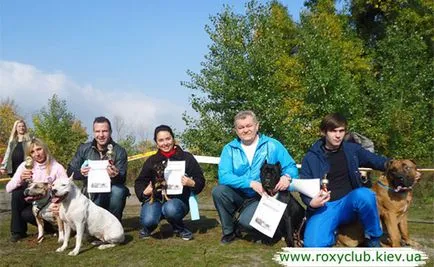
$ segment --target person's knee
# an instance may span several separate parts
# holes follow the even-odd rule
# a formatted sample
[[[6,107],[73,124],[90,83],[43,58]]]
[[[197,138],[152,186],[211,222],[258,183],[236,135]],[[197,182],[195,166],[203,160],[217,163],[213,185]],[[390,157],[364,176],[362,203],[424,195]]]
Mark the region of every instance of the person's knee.
[[[367,188],[361,187],[363,188],[359,188],[353,191],[354,196],[357,200],[359,203],[363,204],[372,205],[376,205],[376,198],[375,193],[371,190]]]
[[[151,212],[147,212],[142,210],[140,218],[141,225],[151,229],[155,228],[158,225],[159,221],[159,216]]]
[[[224,185],[217,185],[217,186],[213,188],[212,193],[213,199],[216,200],[221,199],[222,197],[229,188],[228,186]]]
[[[177,199],[172,199],[165,203],[162,208],[163,216],[164,214],[165,218],[171,220],[171,219],[178,220],[183,218],[184,216],[185,210],[183,206],[184,205],[181,200]]]

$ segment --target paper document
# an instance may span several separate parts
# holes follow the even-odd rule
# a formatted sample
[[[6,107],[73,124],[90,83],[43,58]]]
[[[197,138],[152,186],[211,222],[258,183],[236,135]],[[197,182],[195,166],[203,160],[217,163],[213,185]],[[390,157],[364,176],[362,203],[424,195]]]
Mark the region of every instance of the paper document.
[[[272,197],[264,195],[266,196],[262,196],[260,201],[250,222],[250,225],[262,233],[272,238],[278,226],[281,219],[286,208],[287,204],[283,203]]]
[[[105,193],[111,191],[111,180],[107,172],[107,168],[109,164],[108,160],[88,160],[88,165],[90,168],[88,175],[88,180],[87,191],[90,193]]]
[[[316,178],[312,179],[292,179],[290,185],[290,190],[299,192],[311,198],[315,197],[320,191],[320,180],[319,178]]]
[[[182,194],[183,190],[183,186],[181,180],[185,173],[185,161],[172,161],[168,160],[167,166],[164,171],[164,176],[167,182],[167,194],[170,195],[177,195]]]

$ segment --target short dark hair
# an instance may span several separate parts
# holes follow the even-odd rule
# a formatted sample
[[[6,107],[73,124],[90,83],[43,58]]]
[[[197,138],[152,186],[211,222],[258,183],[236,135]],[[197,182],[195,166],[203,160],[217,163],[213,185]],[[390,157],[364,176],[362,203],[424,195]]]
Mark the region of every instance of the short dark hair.
[[[96,123],[108,123],[109,127],[109,131],[112,132],[111,124],[109,120],[108,118],[107,120],[107,118],[103,116],[98,116],[100,117],[96,117],[93,122],[93,126]]]
[[[165,125],[160,125],[156,127],[154,131],[154,140],[156,143],[157,139],[157,134],[161,131],[165,131],[169,132],[173,139],[175,139],[174,134],[172,130],[169,126]]]
[[[332,113],[327,115],[323,118],[321,122],[320,127],[321,132],[325,133],[339,127],[344,127],[346,130],[348,125],[347,120],[342,114],[338,113]]]

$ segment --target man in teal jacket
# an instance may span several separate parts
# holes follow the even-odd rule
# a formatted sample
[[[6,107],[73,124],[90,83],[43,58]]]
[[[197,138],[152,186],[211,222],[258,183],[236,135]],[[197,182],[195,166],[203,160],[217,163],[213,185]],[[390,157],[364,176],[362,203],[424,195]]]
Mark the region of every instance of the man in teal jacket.
[[[212,196],[221,221],[223,236],[220,243],[226,244],[232,242],[236,236],[235,232],[234,215],[240,209],[239,223],[245,231],[253,231],[253,229],[249,224],[259,202],[260,197],[265,193],[260,180],[260,169],[266,159],[268,163],[274,164],[280,162],[282,167],[282,171],[279,183],[275,186],[275,191],[281,191],[288,190],[291,178],[298,178],[298,171],[295,162],[283,145],[277,140],[258,133],[259,125],[255,114],[251,111],[241,111],[234,117],[234,125],[236,133],[238,137],[224,147],[220,157],[218,172],[219,185],[213,189]]]

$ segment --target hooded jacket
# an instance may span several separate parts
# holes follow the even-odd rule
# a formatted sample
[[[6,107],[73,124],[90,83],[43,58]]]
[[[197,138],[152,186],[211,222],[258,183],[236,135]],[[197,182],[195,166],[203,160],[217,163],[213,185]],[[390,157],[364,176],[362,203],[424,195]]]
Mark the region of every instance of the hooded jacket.
[[[293,178],[298,178],[298,170],[295,162],[286,149],[280,142],[275,139],[260,134],[256,150],[251,165],[250,165],[247,157],[241,145],[241,141],[238,137],[224,146],[220,157],[220,161],[218,169],[218,176],[219,184],[226,185],[244,192],[247,196],[252,197],[257,193],[250,187],[250,182],[255,181],[260,182],[260,169],[266,159],[271,165],[280,162],[282,169],[282,175],[287,175]]]
[[[60,179],[67,178],[66,172],[63,166],[56,161],[57,160],[51,159],[51,167],[49,175],[47,172],[47,162],[42,163],[34,162],[34,165],[32,169],[32,182],[53,183],[56,179]],[[22,173],[26,170],[25,164],[27,163],[23,162],[18,167],[16,172],[12,178],[6,186],[6,191],[10,193],[17,188],[22,186],[26,184],[21,178]]]
[[[385,171],[385,164],[388,159],[384,157],[375,154],[363,148],[358,144],[344,141],[342,144],[342,148],[346,157],[348,166],[348,173],[351,185],[353,189],[362,187],[362,183],[360,173],[358,169],[360,167],[366,167],[381,171]],[[330,167],[326,157],[326,153],[323,149],[325,142],[325,138],[322,138],[312,145],[303,159],[300,174],[300,179],[308,179],[321,178],[328,173]],[[304,203],[312,210],[309,205],[311,198],[305,195],[301,194],[301,197]]]

